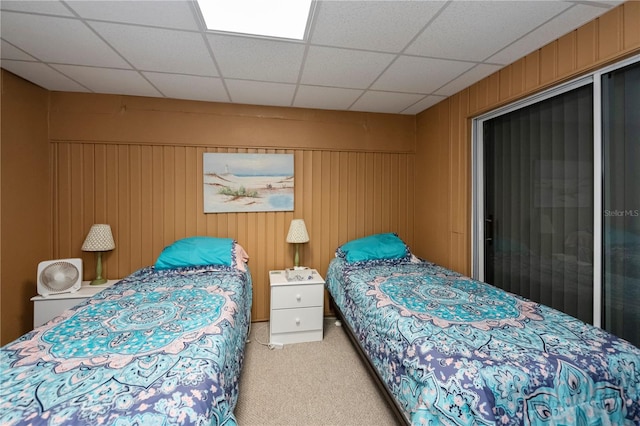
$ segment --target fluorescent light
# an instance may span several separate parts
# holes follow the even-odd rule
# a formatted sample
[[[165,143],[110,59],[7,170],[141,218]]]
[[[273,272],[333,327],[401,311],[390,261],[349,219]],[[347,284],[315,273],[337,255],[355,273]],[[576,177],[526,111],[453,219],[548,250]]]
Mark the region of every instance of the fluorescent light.
[[[208,30],[264,36],[303,40],[310,12],[312,0],[197,0]]]

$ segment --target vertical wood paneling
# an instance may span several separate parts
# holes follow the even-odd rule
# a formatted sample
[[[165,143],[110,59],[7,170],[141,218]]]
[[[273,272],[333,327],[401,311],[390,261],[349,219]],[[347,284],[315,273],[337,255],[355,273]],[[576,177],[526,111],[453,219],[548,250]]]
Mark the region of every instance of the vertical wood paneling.
[[[512,74],[511,76],[512,69],[509,67],[507,67],[502,69],[498,72],[499,76],[499,100],[504,101],[511,97],[511,82]]]
[[[81,162],[83,190],[82,199],[88,201],[78,205],[82,212],[82,225],[79,230],[81,232],[87,232],[93,222],[95,215],[96,202],[95,193],[95,186],[96,182],[95,177],[95,146],[91,144],[82,145],[83,151],[83,157]],[[83,238],[87,236],[84,234]]]
[[[252,313],[254,320],[268,320],[270,290],[268,284],[268,270],[290,267],[293,263],[294,247],[285,241],[291,218],[304,218],[310,235],[310,242],[300,246],[301,264],[316,268],[324,274],[337,246],[351,239],[378,232],[397,232],[411,244],[413,236],[413,201],[414,163],[413,154],[305,150],[208,148],[181,146],[118,145],[62,142],[55,144],[56,228],[65,238],[58,239],[57,256],[82,256],[85,261],[85,279],[95,276],[95,258],[93,253],[82,253],[79,248],[92,223],[109,223],[114,233],[117,248],[104,256],[103,275],[109,278],[123,277],[141,267],[153,264],[162,249],[176,239],[197,235],[211,235],[236,238],[250,254],[250,267],[254,282],[254,302]],[[293,153],[295,163],[295,210],[291,212],[272,212],[204,214],[202,197],[202,156],[206,152]]]
[[[0,249],[1,253],[0,284],[0,345],[5,345],[33,328],[33,304],[30,300],[36,293],[36,272],[38,262],[53,258],[53,235],[60,236],[53,225],[52,206],[57,201],[51,197],[58,182],[51,179],[57,153],[49,143],[48,138],[49,115],[48,106],[49,92],[2,69],[0,73],[0,114],[2,118],[1,132],[0,179],[2,183],[0,193]]]
[[[140,191],[141,197],[141,207],[139,223],[141,228],[140,239],[137,243],[140,245],[141,255],[141,261],[138,266],[153,264],[154,260],[153,255],[155,251],[154,240],[154,225],[153,196],[153,147],[144,146],[140,147],[141,155]]]
[[[72,192],[70,199],[71,203],[70,209],[71,213],[71,223],[82,223],[83,215],[82,216],[81,195],[83,192],[83,176],[82,167],[74,167],[70,173]],[[74,246],[83,243],[85,236],[81,229],[72,226],[70,236],[70,243]],[[80,164],[83,159],[82,145],[76,145],[71,148],[71,158],[72,164]]]
[[[120,269],[132,270],[131,261],[131,245],[129,241],[131,232],[129,219],[132,210],[131,201],[131,180],[130,153],[129,147],[123,146],[118,146],[117,149],[118,162],[117,160],[118,179],[116,203],[117,207],[118,227],[112,230],[114,233],[114,238],[125,242],[117,258],[118,262],[117,268]]]
[[[141,146],[132,146],[130,150],[129,162],[130,178],[129,191],[130,189],[130,218],[127,222],[129,228],[127,232],[130,252],[130,264],[129,268],[133,271],[134,265],[143,265],[142,256],[142,247],[141,242],[143,229],[142,225],[143,209],[142,205],[143,201],[143,193],[141,183],[141,171],[142,167],[141,158]]]
[[[337,241],[339,237],[338,233],[337,224],[336,207],[337,203],[331,199],[340,193],[339,182],[339,168],[332,169],[331,164],[332,152],[326,151],[318,153],[321,159],[320,168],[324,179],[322,179],[321,200],[322,204],[320,208],[322,215],[321,221],[322,225],[321,230],[329,235],[329,239],[323,240],[320,246],[324,253],[330,252],[332,248],[330,241]]]
[[[52,212],[51,216],[52,224],[51,222],[52,247],[50,248],[51,254],[55,257],[59,253],[59,249],[57,243],[60,239],[60,200],[59,195],[61,186],[60,177],[60,152],[61,146],[58,144],[53,144],[51,148],[50,160],[51,180],[51,196],[52,200],[51,204]]]
[[[406,241],[412,240],[410,246],[413,246],[413,236],[414,232],[413,225],[413,219],[415,212],[415,192],[413,191],[415,178],[413,164],[414,156],[409,157],[405,156],[397,156],[398,172],[398,184],[396,188],[397,194],[397,205],[401,205],[402,201],[407,199],[407,209],[397,209],[397,223],[399,235]],[[411,172],[411,178],[408,177]]]
[[[444,266],[449,266],[450,262],[451,207],[450,202],[451,187],[450,178],[450,118],[450,105],[453,99],[449,98],[424,113],[418,123],[418,138],[419,142],[416,153],[415,221],[414,226],[416,235],[414,246],[416,254]]]
[[[120,186],[120,171],[118,160],[118,145],[110,145],[106,147],[105,163],[106,178],[104,191],[106,195],[107,204],[106,205],[106,215],[105,222],[101,221],[96,223],[106,223],[111,225],[114,238],[119,238],[119,225],[118,221],[119,217],[118,212],[119,208],[120,196],[119,190]],[[112,251],[104,254],[102,257],[105,262],[103,264],[103,277],[115,276],[111,274],[119,269],[119,261],[118,254]],[[91,274],[89,277],[94,278],[96,274]],[[96,255],[90,254],[94,259]],[[122,196],[127,197],[127,192]]]
[[[57,159],[59,166],[59,173],[57,181],[58,185],[59,197],[55,198],[57,205],[58,213],[54,227],[59,230],[57,237],[54,241],[55,244],[54,255],[58,252],[69,252],[71,249],[71,244],[69,240],[71,236],[71,200],[72,196],[71,185],[71,169],[70,146],[61,146],[57,153]]]
[[[624,15],[623,20],[624,31],[623,36],[624,41],[623,46],[625,50],[640,46],[640,25],[637,24],[640,22],[640,1],[627,1],[623,6]]]
[[[524,86],[527,91],[539,86],[539,52],[535,51],[525,57],[525,81]]]
[[[337,189],[340,191],[338,195],[338,204],[339,210],[336,211],[338,216],[335,221],[337,230],[335,238],[337,239],[341,235],[349,235],[349,225],[350,209],[349,194],[353,192],[349,185],[352,183],[349,177],[349,152],[342,152],[340,153],[336,153],[337,157],[338,181],[342,185]],[[347,218],[347,220],[340,220],[341,216],[343,218]]]
[[[173,227],[174,231],[174,239],[184,238],[188,236],[186,228],[186,193],[187,189],[186,182],[186,160],[185,147],[175,147],[175,154],[174,162],[175,172],[175,187],[173,204],[175,205],[175,214]]]
[[[623,8],[619,7],[600,17],[598,21],[598,59],[605,59],[614,56],[621,51],[623,42],[623,30],[622,26],[623,22]],[[640,24],[637,21],[636,26]]]
[[[188,218],[198,218],[198,194],[204,191],[199,191],[195,190],[189,191],[189,188],[198,188],[198,182],[197,175],[198,170],[198,166],[202,161],[202,156],[198,157],[197,154],[198,149],[191,147],[185,147],[185,169],[184,188],[183,188],[185,203],[185,216],[184,220],[185,226],[185,236],[191,236],[198,235],[197,228],[198,220],[188,220]]]
[[[450,165],[452,177],[450,190],[451,194],[452,230],[456,233],[465,234],[468,226],[465,213],[467,209],[467,199],[469,175],[468,150],[467,146],[468,136],[467,126],[458,124],[456,118],[467,114],[468,91],[464,91],[451,98],[450,132],[452,137],[451,152],[451,165]]]
[[[366,171],[367,173],[366,164],[366,155],[358,155],[358,158],[355,160],[357,173],[358,176],[364,176],[364,178],[359,178],[356,184],[356,200],[357,204],[355,217],[356,225],[354,231],[350,234],[346,240],[352,239],[359,235],[365,235],[366,223],[365,218],[367,213],[366,202],[366,178],[367,180]]]
[[[539,80],[541,84],[546,84],[556,79],[557,73],[557,42],[553,42],[540,49],[540,73]]]
[[[499,73],[494,73],[487,78],[488,83],[487,92],[487,101],[486,105],[493,105],[497,104],[500,100],[499,81]]]
[[[579,69],[582,68],[587,67],[595,62],[597,58],[596,52],[597,28],[596,20],[586,24],[576,30],[576,34],[577,38],[576,43],[576,64]]]
[[[569,75],[575,71],[576,67],[576,32],[574,31],[559,39],[557,44],[558,54],[558,74],[560,77]]]
[[[164,147],[154,146],[152,150],[152,175],[151,188],[152,198],[150,207],[153,213],[152,218],[152,250],[154,254],[158,254],[165,245],[162,231],[164,219],[163,198],[163,190],[164,182],[162,165],[164,160],[162,155]],[[126,273],[122,270],[119,275],[124,276]]]
[[[525,67],[525,57],[511,64],[510,96],[518,96],[524,91],[525,73],[526,68]]]
[[[162,235],[163,247],[176,240],[175,217],[176,217],[175,202],[175,195],[176,187],[174,162],[175,164],[175,151],[178,147],[166,146],[163,149],[163,162],[161,166],[163,173],[163,202],[160,207],[164,210],[163,228]],[[219,232],[216,228],[216,234]]]

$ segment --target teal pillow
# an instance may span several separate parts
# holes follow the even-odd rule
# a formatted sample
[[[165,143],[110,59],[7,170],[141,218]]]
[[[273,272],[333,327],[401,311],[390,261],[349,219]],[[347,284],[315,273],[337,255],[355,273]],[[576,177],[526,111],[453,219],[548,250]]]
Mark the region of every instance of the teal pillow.
[[[198,236],[178,240],[163,249],[155,264],[155,269],[166,269],[191,266],[220,265],[231,266],[234,240],[230,238],[222,238]]]
[[[345,258],[347,262],[354,262],[387,259],[398,259],[406,257],[410,255],[407,245],[394,233],[381,233],[353,240],[339,247],[338,252],[338,256]]]

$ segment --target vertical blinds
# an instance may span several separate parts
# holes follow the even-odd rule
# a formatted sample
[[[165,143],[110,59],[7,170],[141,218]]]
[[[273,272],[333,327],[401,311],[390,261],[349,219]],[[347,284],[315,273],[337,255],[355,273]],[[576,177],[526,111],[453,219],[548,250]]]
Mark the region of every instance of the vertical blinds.
[[[560,310],[587,322],[593,322],[593,104],[592,85],[586,85],[554,97],[489,120],[484,122],[485,224],[485,281],[507,290]]]
[[[602,219],[603,239],[603,300],[604,328],[640,347],[640,165],[640,63],[636,63],[604,75],[602,79],[603,143],[603,169],[604,173],[603,192],[603,215]]]

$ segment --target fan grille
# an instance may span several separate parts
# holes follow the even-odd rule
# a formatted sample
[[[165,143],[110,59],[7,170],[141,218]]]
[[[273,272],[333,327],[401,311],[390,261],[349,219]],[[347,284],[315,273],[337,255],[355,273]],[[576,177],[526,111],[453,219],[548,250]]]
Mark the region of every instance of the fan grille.
[[[67,290],[70,287],[76,282],[79,276],[79,272],[76,266],[68,262],[56,262],[49,265],[41,271],[40,278],[42,285],[50,291],[55,292]]]

